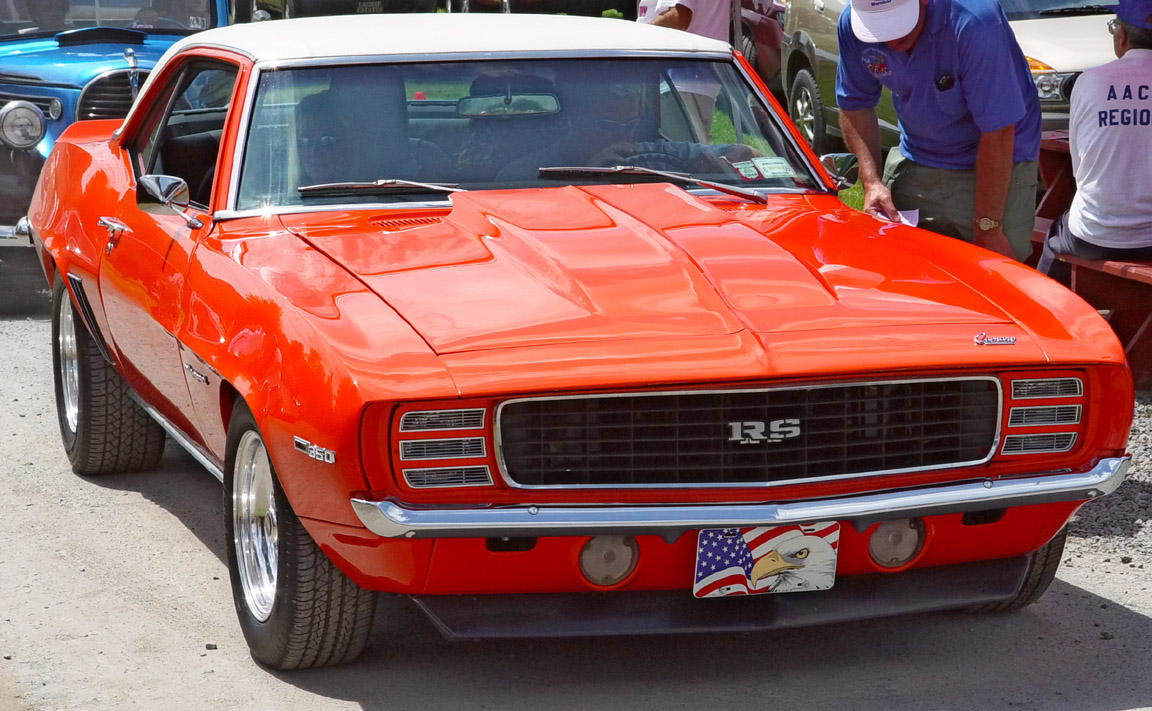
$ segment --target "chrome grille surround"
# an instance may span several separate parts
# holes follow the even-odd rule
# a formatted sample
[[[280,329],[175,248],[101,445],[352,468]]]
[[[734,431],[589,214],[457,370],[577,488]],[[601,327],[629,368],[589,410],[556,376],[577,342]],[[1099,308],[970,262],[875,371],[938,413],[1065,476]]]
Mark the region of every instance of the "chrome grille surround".
[[[1067,425],[1079,424],[1081,420],[1082,405],[1054,405],[1052,406],[1015,407],[1010,408],[1009,417],[1009,426],[1016,427]]]
[[[1006,435],[1001,451],[1002,454],[1007,455],[1069,452],[1073,447],[1077,439],[1077,433],[1042,433],[1023,435]]]
[[[1003,405],[1000,380],[989,376],[975,376],[807,385],[757,389],[667,391],[516,399],[500,403],[495,416],[495,446],[500,474],[510,487],[527,489],[604,488],[766,487],[978,465],[995,455]],[[729,439],[729,426],[742,423],[782,421],[799,418],[801,433],[772,443],[745,446]],[[541,435],[528,442],[527,430]]]
[[[473,437],[471,438],[405,440],[400,442],[400,457],[401,461],[422,460],[434,460],[472,458],[482,458],[486,456],[486,449],[484,437]]]
[[[87,120],[125,118],[134,100],[129,76],[131,71],[138,71],[138,86],[142,86],[148,74],[148,71],[124,69],[105,72],[88,83],[81,92],[76,109],[76,120]]]
[[[1012,400],[1070,397],[1078,397],[1083,395],[1083,383],[1081,379],[1072,377],[1063,377],[1059,378],[1031,379],[1011,380]]]
[[[399,432],[444,431],[481,429],[484,425],[485,408],[471,408],[467,409],[415,411],[406,412],[401,417],[399,428]]]
[[[407,485],[413,488],[429,488],[479,486],[488,486],[493,483],[488,466],[461,466],[457,467],[439,467],[412,469],[403,469],[402,472]]]

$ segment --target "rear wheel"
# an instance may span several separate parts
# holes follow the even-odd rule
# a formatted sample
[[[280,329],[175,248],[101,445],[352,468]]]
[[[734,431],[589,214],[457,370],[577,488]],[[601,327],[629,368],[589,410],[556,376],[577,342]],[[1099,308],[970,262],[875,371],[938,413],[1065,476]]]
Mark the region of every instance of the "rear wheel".
[[[789,115],[803,137],[818,155],[830,152],[830,138],[827,134],[823,107],[814,77],[808,69],[802,69],[797,73],[788,96]]]
[[[1022,587],[1015,597],[1009,600],[976,608],[981,612],[1001,612],[1018,610],[1035,602],[1041,597],[1053,581],[1061,560],[1067,537],[1067,527],[1065,526],[1046,544],[1040,548],[1032,555]]]
[[[302,525],[283,492],[254,419],[242,401],[233,410],[227,441],[224,492],[225,525],[231,586],[240,625],[256,661],[274,669],[295,669],[339,664],[357,658],[368,642],[378,594],[360,587],[342,573],[320,549]]]
[[[131,398],[131,389],[104,357],[74,308],[72,298],[58,276],[53,287],[53,316],[52,320],[53,366],[58,419],[64,446],[74,472],[84,475],[93,475],[149,469],[159,462],[165,446],[165,431]]]

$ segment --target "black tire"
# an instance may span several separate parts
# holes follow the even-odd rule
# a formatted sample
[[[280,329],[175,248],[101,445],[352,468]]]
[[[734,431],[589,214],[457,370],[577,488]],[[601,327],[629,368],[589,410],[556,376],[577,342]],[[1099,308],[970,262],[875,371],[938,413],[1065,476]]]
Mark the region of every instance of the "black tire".
[[[740,51],[756,73],[759,73],[757,52],[751,30],[743,26],[740,41]]]
[[[263,665],[282,670],[327,666],[348,662],[359,656],[369,640],[378,594],[359,587],[336,567],[309,535],[293,511],[281,487],[252,414],[241,400],[234,407],[228,431],[224,481],[224,506],[228,564],[234,601],[241,628],[255,660]]]
[[[52,305],[53,368],[58,420],[65,449],[74,473],[88,476],[150,469],[158,465],[164,450],[166,432],[131,398],[131,388],[103,356],[84,324],[61,278],[57,276],[53,286]]]
[[[1041,597],[1053,581],[1062,558],[1067,536],[1067,526],[1065,526],[1046,544],[1033,553],[1028,567],[1024,582],[1020,590],[1013,599],[998,603],[994,603],[976,608],[980,612],[1005,612],[1018,610],[1035,602]]]
[[[823,106],[815,80],[809,69],[802,69],[797,74],[788,93],[788,108],[789,116],[799,129],[801,134],[818,155],[830,152],[832,144],[831,138],[827,133]]]

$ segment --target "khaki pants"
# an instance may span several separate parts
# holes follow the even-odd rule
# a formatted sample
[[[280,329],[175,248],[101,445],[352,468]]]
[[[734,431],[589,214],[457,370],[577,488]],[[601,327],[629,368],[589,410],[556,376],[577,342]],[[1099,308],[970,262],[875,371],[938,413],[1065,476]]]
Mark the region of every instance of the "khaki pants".
[[[884,167],[883,182],[890,190],[894,204],[898,210],[919,209],[919,227],[969,242],[973,242],[976,177],[975,169],[959,170],[928,167],[906,158],[896,146],[889,151]],[[1032,253],[1031,238],[1035,217],[1037,189],[1037,161],[1023,161],[1013,165],[1002,227],[1017,259],[1023,261]]]

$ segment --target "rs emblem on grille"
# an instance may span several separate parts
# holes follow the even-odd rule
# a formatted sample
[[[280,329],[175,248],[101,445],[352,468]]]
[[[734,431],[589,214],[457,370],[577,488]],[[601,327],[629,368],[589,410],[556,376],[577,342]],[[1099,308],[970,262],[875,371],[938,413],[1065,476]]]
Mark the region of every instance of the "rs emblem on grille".
[[[780,419],[771,421],[740,421],[728,423],[729,431],[728,441],[737,442],[741,444],[759,444],[767,442],[776,442],[801,436],[800,419]]]

